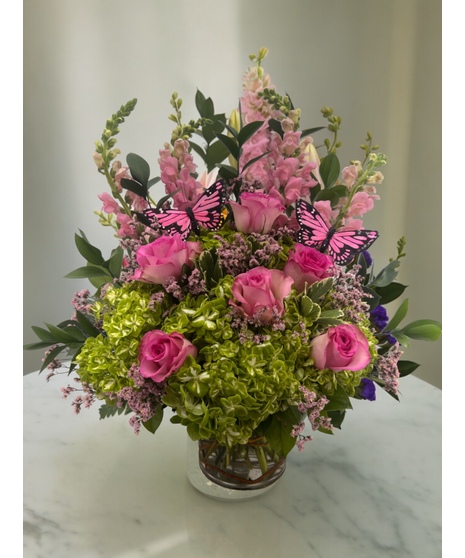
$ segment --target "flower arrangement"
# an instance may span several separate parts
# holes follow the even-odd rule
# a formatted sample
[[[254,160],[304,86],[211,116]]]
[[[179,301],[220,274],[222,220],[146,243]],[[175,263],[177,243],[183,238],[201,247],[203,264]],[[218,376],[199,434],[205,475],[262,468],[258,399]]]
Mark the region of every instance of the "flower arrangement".
[[[110,190],[101,194],[102,210],[96,212],[102,225],[113,228],[118,244],[107,259],[82,233],[75,236],[76,245],[87,264],[67,275],[72,278],[88,278],[95,291],[83,290],[73,297],[74,316],[57,326],[33,327],[40,341],[25,348],[48,348],[40,371],[50,369],[48,378],[61,371],[60,355],[70,359],[66,374],[75,373],[77,384],[63,389],[63,397],[72,395],[75,412],[99,401],[101,419],[125,413],[137,434],[142,426],[153,434],[169,411],[171,421],[185,426],[192,440],[213,440],[230,451],[257,436],[264,437],[274,453],[284,458],[296,445],[300,450],[311,437],[303,434],[305,425],[328,434],[340,428],[352,399],[376,400],[376,389],[383,389],[398,400],[399,379],[417,369],[418,364],[401,358],[411,339],[435,340],[441,335],[440,323],[422,319],[401,326],[409,307],[406,299],[389,320],[385,306],[402,295],[406,287],[396,280],[406,241],[398,240],[396,256],[377,270],[368,250],[379,234],[364,229],[362,218],[380,198],[376,190],[384,179],[379,169],[387,162],[368,132],[361,156],[341,169],[339,157],[341,119],[327,106],[320,111],[326,125],[302,130],[300,113],[288,95],[280,95],[261,66],[268,49],[261,49],[244,75],[241,103],[229,117],[216,113],[213,101],[197,90],[195,100],[200,118],[184,123],[181,110],[182,100],[175,92],[171,98],[173,130],[171,139],[159,150],[159,176],[152,177],[148,162],[131,152],[122,164],[116,138],[120,126],[137,105],[134,98],[108,119],[93,156],[99,172],[105,177]],[[167,195],[154,201],[149,189],[160,180]],[[195,158],[206,166],[200,174]]]

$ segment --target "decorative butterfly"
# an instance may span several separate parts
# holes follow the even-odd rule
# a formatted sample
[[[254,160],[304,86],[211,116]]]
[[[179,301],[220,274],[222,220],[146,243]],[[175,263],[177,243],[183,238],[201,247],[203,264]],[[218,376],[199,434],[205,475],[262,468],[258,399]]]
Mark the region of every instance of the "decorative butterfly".
[[[151,222],[155,219],[164,231],[171,235],[175,233],[179,233],[184,241],[193,230],[198,236],[201,227],[211,230],[218,230],[225,221],[225,214],[221,211],[226,198],[225,188],[222,180],[218,180],[206,190],[192,207],[186,207],[185,210],[172,209],[162,210],[164,209],[151,208],[142,212],[142,216],[146,218]]]
[[[304,245],[317,248],[322,252],[328,251],[328,253],[338,265],[345,265],[352,261],[356,254],[370,247],[379,236],[378,231],[366,230],[340,230],[328,226],[318,211],[309,203],[304,200],[300,199],[296,201],[296,214],[300,229],[298,232],[298,241]]]

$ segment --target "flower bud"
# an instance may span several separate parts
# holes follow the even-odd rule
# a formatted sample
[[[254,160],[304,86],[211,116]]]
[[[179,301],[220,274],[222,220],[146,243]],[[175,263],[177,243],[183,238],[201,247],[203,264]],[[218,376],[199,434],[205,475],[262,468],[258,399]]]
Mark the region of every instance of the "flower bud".
[[[98,168],[103,168],[104,164],[104,161],[102,155],[94,151],[93,156],[94,161]]]

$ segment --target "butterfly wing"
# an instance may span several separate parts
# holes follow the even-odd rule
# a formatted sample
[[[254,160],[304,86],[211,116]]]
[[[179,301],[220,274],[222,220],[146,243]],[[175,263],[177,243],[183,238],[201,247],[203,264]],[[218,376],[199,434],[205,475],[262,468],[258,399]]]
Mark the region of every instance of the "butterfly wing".
[[[296,216],[300,229],[298,232],[298,241],[302,244],[312,247],[318,247],[327,239],[330,229],[318,211],[309,203],[304,200],[300,199],[296,203]]]
[[[170,209],[165,210],[154,208],[150,208],[142,212],[142,220],[144,221],[150,226],[156,222],[164,231],[170,235],[177,233],[181,235],[183,239],[187,238],[191,230],[191,221],[186,211]]]
[[[329,241],[328,253],[338,265],[346,265],[360,252],[370,247],[378,237],[379,235],[377,231],[369,230],[349,230],[345,231],[337,230],[331,237]]]
[[[193,217],[199,226],[212,230],[216,230],[220,228],[225,219],[222,209],[226,197],[224,184],[222,180],[219,180],[209,187],[202,195],[192,208]]]
[[[296,201],[296,215],[300,228],[298,235],[298,241],[307,246],[319,248],[323,246],[322,251],[327,243],[327,252],[334,260],[338,265],[346,265],[354,258],[356,254],[370,247],[379,236],[377,231],[365,230],[335,230],[330,228],[323,219],[319,212],[309,203],[304,200],[300,199]]]

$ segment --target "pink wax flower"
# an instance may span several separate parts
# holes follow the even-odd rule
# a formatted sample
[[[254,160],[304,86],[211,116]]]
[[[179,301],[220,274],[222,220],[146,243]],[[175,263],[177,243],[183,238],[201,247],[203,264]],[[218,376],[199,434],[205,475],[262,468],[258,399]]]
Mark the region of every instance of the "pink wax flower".
[[[241,204],[231,201],[230,205],[234,215],[234,221],[238,231],[245,233],[258,233],[267,234],[271,229],[276,218],[284,212],[285,208],[279,201],[273,197],[261,192],[245,192],[241,194]]]
[[[358,371],[364,369],[369,363],[371,359],[368,342],[362,331],[357,326],[348,324],[342,324],[337,326],[328,328],[327,332],[316,337],[312,340],[311,347],[312,354],[316,367],[320,369],[329,369],[336,372],[345,370],[354,371]]]
[[[142,339],[139,346],[139,354],[140,372],[143,377],[150,378],[156,382],[161,382],[181,367],[188,355],[195,357],[197,356],[197,350],[195,346],[180,334],[176,332],[169,334],[159,330],[152,330],[145,334]]]
[[[199,242],[182,241],[181,235],[177,233],[171,236],[162,236],[149,244],[143,245],[137,250],[136,257],[139,267],[134,274],[133,279],[156,284],[164,284],[171,277],[177,280],[180,279],[183,266],[185,264],[192,268],[194,259],[202,252],[201,246]]]
[[[230,304],[241,311],[246,317],[258,319],[261,323],[269,323],[273,321],[273,318],[282,316],[284,312],[284,300],[290,293],[293,282],[293,279],[279,270],[261,267],[257,267],[235,277],[232,287],[232,293],[235,299],[230,301]]]
[[[310,285],[316,282],[331,276],[331,271],[334,264],[333,260],[330,256],[323,254],[314,248],[305,246],[299,243],[296,243],[293,250],[290,251],[288,260],[283,270],[285,274],[293,278],[294,282],[294,286],[298,292],[302,292],[305,288],[305,284]]]

